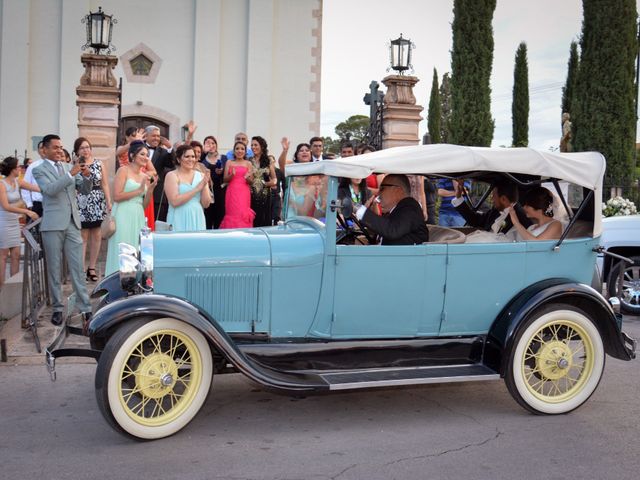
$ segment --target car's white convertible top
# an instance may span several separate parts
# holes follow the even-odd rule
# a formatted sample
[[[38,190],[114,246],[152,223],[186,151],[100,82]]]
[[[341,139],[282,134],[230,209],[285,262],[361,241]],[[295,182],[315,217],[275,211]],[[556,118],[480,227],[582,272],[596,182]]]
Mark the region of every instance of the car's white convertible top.
[[[472,172],[496,172],[533,175],[567,181],[594,191],[595,217],[594,234],[600,234],[601,191],[606,165],[603,155],[597,152],[561,153],[534,150],[530,148],[498,148],[472,147],[444,144],[434,144],[391,148],[380,151],[352,157],[309,163],[287,164],[285,176],[324,174],[337,177],[364,178],[374,172],[428,175],[433,174],[454,174]]]
[[[322,174],[340,177],[363,178],[374,172],[380,173],[427,174],[443,174],[482,171],[526,174],[563,180],[594,190],[601,190],[603,176],[606,168],[604,157],[598,152],[560,153],[536,150],[529,148],[498,148],[472,147],[444,144],[434,144],[391,148],[363,155],[311,163],[287,164],[286,176]]]

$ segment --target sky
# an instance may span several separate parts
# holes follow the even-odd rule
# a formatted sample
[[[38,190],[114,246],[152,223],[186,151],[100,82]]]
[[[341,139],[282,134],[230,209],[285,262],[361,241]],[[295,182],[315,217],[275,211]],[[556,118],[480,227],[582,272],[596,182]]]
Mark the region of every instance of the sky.
[[[397,0],[393,2],[377,0],[323,0],[321,123],[322,135],[336,137],[334,130],[336,124],[355,114],[369,115],[369,107],[362,101],[372,79],[380,82],[389,73],[389,42],[401,34],[415,43],[412,61],[416,76],[420,79],[414,90],[417,102],[424,107],[419,131],[421,136],[427,131],[426,117],[434,66],[437,70],[440,82],[443,73],[450,72],[451,26],[453,19],[453,0]],[[582,20],[582,0],[498,0],[493,19],[494,53],[491,81],[492,115],[496,123],[492,146],[511,145],[511,112],[514,60],[517,47],[522,41],[527,44],[530,102],[529,129],[529,147],[545,150],[557,147],[561,136],[561,95],[566,78],[571,40],[579,40]]]

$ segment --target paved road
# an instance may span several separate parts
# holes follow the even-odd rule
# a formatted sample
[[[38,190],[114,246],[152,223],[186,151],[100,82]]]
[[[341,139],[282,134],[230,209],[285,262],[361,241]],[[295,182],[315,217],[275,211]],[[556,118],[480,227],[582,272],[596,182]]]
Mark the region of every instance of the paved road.
[[[533,416],[519,407],[511,398],[502,382],[442,385],[406,389],[337,394],[296,399],[259,391],[238,375],[218,376],[204,409],[186,429],[171,438],[143,443],[128,440],[112,431],[98,413],[93,390],[94,365],[59,365],[59,381],[51,384],[43,366],[0,366],[0,479],[102,479],[111,478],[150,479],[319,479],[546,479],[640,479],[640,361],[624,362],[608,358],[605,373],[598,390],[586,405],[566,416]],[[640,318],[628,319],[625,330],[640,339]]]

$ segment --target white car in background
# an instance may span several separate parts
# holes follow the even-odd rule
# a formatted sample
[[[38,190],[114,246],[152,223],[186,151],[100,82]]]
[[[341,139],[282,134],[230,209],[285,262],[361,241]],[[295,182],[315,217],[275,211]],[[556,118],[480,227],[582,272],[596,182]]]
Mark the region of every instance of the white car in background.
[[[598,255],[594,285],[602,290],[603,283],[606,283],[606,293],[611,297],[615,296],[619,298],[622,312],[633,315],[640,315],[640,215],[632,215],[630,216],[616,216],[604,218],[602,222],[603,229],[600,244],[608,252],[626,257],[632,260],[631,264],[612,256],[602,254]]]

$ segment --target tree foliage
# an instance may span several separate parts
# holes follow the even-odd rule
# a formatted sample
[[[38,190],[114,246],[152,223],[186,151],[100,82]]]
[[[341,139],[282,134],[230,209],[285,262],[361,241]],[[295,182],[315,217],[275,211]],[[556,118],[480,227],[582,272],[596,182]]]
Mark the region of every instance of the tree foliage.
[[[562,100],[561,109],[562,113],[572,113],[572,102],[574,95],[579,65],[579,61],[578,50],[576,41],[572,41],[570,47],[570,54],[567,67],[567,77],[565,85],[562,90]]]
[[[454,0],[454,19],[452,25],[453,36],[452,57],[452,113],[450,130],[452,142],[463,145],[490,146],[493,137],[494,125],[490,109],[491,96],[490,83],[494,45],[492,25],[493,12],[496,6],[496,0]]]
[[[572,106],[572,116],[574,137],[573,146],[576,151],[600,151],[607,160],[607,181],[622,186],[629,183],[633,167],[633,155],[635,144],[635,105],[634,62],[637,51],[636,30],[637,6],[634,0],[583,0],[583,20],[580,44],[581,55]]]
[[[515,147],[524,147],[528,146],[528,127],[529,105],[528,69],[527,52],[527,46],[523,41],[518,47],[515,57],[513,94],[512,107],[512,145]]]
[[[431,139],[431,143],[441,143],[441,103],[438,82],[438,77],[437,70],[434,68],[430,99],[428,109],[428,129]]]
[[[355,142],[360,142],[368,130],[370,121],[369,117],[364,115],[353,115],[346,120],[336,125],[335,132],[338,136],[341,142],[348,140]]]
[[[451,103],[452,105],[451,92],[451,81],[449,71],[443,74],[439,93],[441,106],[440,110],[441,114],[440,127],[440,141],[443,143],[452,143],[450,132],[451,114],[452,110]]]
[[[322,137],[323,141],[323,154],[339,154],[340,150],[340,145],[341,141],[338,139],[334,139],[328,136]]]

